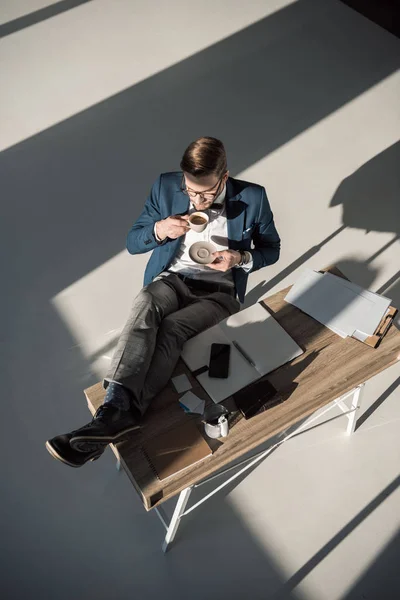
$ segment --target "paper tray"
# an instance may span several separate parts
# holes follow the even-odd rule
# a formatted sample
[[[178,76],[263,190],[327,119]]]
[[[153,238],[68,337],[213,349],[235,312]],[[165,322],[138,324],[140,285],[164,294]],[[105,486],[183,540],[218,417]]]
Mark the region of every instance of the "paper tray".
[[[390,306],[382,319],[379,324],[377,328],[372,336],[368,336],[365,340],[360,340],[353,336],[350,336],[354,339],[371,347],[376,348],[380,343],[390,328],[396,315],[398,311],[394,306]],[[336,266],[332,266],[320,270],[321,273],[328,272],[334,275],[349,280]]]
[[[377,328],[374,335],[368,337],[360,343],[364,343],[374,348],[378,346],[383,338],[386,334],[392,324],[395,317],[398,311],[395,307],[390,306],[386,314],[382,319]],[[360,339],[356,341],[361,341]]]

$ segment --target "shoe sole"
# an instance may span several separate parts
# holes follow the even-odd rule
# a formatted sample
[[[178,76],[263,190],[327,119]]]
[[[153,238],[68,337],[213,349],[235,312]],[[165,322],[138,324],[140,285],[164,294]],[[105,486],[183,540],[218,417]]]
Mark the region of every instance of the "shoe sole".
[[[81,467],[86,463],[80,464],[75,464],[68,461],[59,454],[52,446],[49,442],[50,441],[46,441],[45,446],[51,456],[55,459],[70,467],[77,468]],[[98,459],[100,455],[98,455],[88,460],[93,461]]]
[[[89,436],[75,436],[70,439],[70,444],[73,449],[79,450],[78,446],[83,442],[101,442],[105,444],[113,443],[117,443],[124,440],[122,439],[133,431],[140,429],[140,425],[136,425],[134,426],[119,432],[113,436]]]

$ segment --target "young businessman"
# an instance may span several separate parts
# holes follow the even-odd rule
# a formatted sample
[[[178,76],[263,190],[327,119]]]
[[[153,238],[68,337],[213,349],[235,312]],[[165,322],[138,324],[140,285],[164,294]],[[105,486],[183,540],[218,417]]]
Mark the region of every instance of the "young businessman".
[[[53,457],[72,467],[78,467],[100,456],[108,444],[120,441],[140,426],[140,420],[152,400],[168,382],[179,358],[184,343],[193,336],[238,311],[244,299],[248,274],[277,261],[280,253],[280,242],[264,187],[229,177],[225,150],[222,141],[211,137],[202,137],[189,144],[180,163],[181,171],[161,174],[155,182],[141,214],[128,233],[127,248],[132,255],[154,250],[145,270],[144,286],[134,301],[127,321],[119,339],[104,386],[107,390],[104,402],[90,423],[69,433],[57,436],[46,442],[46,447]],[[210,241],[217,247],[212,264],[200,265],[193,261],[189,252],[191,245],[199,241]],[[190,213],[203,210],[209,219],[206,229],[200,233],[193,231],[188,224]]]

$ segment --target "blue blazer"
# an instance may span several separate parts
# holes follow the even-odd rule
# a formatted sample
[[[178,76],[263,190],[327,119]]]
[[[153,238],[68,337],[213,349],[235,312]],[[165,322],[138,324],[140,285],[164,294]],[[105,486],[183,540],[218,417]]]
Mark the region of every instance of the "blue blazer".
[[[256,184],[228,177],[226,184],[226,206],[229,248],[236,250],[249,250],[253,258],[252,272],[277,262],[280,252],[280,239],[274,224],[272,212],[266,194],[265,188]],[[181,238],[173,240],[168,239],[158,244],[153,233],[155,222],[173,215],[183,215],[188,213],[190,201],[189,197],[180,190],[182,172],[170,172],[161,174],[154,183],[141,214],[132,227],[127,236],[127,249],[132,255],[153,251],[144,274],[144,285],[148,285],[155,277],[168,268],[179,251]],[[232,272],[234,280],[236,293],[240,302],[244,301],[248,275],[242,268],[233,268]]]

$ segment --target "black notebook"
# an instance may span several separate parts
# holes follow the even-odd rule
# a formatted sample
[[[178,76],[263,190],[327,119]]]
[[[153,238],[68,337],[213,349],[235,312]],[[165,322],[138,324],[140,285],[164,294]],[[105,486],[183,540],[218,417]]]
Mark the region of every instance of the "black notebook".
[[[259,412],[263,408],[264,410],[281,403],[282,399],[272,384],[267,379],[263,379],[257,381],[237,392],[232,396],[235,402],[237,407],[247,420]]]

